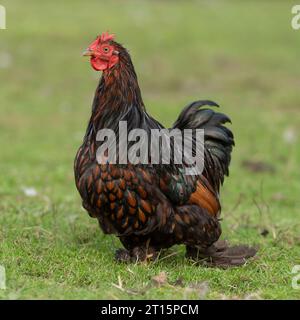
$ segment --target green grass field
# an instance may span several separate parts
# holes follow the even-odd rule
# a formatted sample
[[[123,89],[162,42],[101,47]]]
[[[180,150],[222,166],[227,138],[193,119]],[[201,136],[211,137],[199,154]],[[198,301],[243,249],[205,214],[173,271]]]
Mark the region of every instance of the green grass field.
[[[0,264],[6,268],[6,290],[0,290],[0,298],[11,299],[206,299],[300,299],[300,291],[292,288],[292,267],[300,264],[300,168],[299,128],[300,118],[300,32],[291,28],[291,8],[295,1],[113,1],[66,1],[2,0],[7,12],[7,30],[0,30],[0,173]],[[185,258],[183,246],[171,248],[159,261],[147,264],[122,265],[114,262],[114,250],[121,246],[118,239],[101,233],[95,220],[91,219],[82,208],[73,177],[73,159],[82,139],[90,113],[90,107],[100,73],[93,71],[80,53],[98,34],[106,30],[115,32],[118,40],[129,48],[138,74],[145,102],[149,112],[167,126],[171,124],[185,104],[198,99],[210,99],[220,103],[222,112],[230,115],[236,139],[230,175],[226,180],[221,195],[223,207],[223,238],[235,243],[243,243],[260,246],[258,258],[243,267],[225,270],[206,268],[194,264]],[[164,271],[168,278],[159,286],[152,279]],[[25,195],[29,188],[34,188],[33,196]]]

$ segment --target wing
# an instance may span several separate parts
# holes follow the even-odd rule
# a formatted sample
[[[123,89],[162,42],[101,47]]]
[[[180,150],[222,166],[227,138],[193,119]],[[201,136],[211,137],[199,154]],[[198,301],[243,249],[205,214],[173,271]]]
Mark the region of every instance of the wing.
[[[187,204],[194,204],[206,209],[212,215],[217,216],[221,210],[218,194],[214,191],[209,182],[204,175],[198,176],[191,176],[183,174],[181,171],[177,174],[173,174],[167,171],[160,175],[159,186],[161,190],[171,202],[174,205],[179,206]]]

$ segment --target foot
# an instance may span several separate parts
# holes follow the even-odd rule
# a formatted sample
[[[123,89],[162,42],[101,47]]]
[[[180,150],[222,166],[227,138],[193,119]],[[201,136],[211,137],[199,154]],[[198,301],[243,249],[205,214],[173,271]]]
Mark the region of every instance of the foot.
[[[230,247],[226,241],[218,241],[206,249],[202,249],[194,247],[187,247],[187,256],[193,259],[202,263],[207,266],[212,267],[228,268],[228,267],[244,265],[249,258],[254,257],[257,251],[256,249],[245,245],[239,245]]]
[[[154,261],[157,257],[158,255],[156,250],[152,247],[135,247],[132,251],[131,253],[132,259],[136,262],[140,261],[138,262]]]
[[[116,250],[115,257],[116,261],[119,262],[128,263],[133,262],[137,262],[154,261],[157,257],[158,255],[156,250],[152,247],[147,247],[149,248],[143,247],[136,247],[129,251],[125,249],[120,249]]]
[[[119,249],[117,250],[116,250],[115,254],[115,258],[117,262],[121,262],[126,263],[131,262],[131,257],[129,251],[125,249]]]

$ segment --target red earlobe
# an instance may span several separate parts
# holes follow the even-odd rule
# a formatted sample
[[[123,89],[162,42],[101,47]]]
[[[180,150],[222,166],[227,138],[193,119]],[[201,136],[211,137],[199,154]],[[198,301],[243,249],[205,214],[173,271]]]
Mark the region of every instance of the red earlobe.
[[[111,56],[111,57],[108,64],[108,68],[109,68],[113,67],[117,62],[118,64],[119,58],[119,57],[115,55]]]

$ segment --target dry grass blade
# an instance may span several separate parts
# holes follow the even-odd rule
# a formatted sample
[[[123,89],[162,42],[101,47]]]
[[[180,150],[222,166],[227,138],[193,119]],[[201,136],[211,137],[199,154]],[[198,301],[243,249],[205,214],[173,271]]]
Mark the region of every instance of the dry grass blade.
[[[119,274],[118,276],[118,284],[116,284],[112,283],[112,287],[113,286],[121,291],[131,295],[136,295],[139,293],[125,288],[123,286],[122,280]]]

